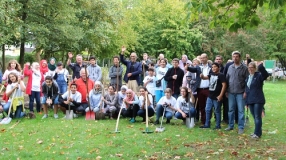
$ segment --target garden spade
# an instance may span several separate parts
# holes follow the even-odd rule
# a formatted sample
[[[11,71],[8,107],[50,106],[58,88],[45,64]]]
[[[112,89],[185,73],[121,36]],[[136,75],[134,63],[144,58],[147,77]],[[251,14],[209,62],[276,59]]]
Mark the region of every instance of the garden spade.
[[[85,119],[88,120],[95,120],[95,113],[91,110],[89,98],[88,85],[88,81],[89,79],[87,75],[87,66],[85,65],[86,80],[86,86],[87,98],[89,110],[90,111],[86,112],[86,116]]]
[[[72,120],[73,118],[73,110],[70,110],[70,104],[69,102],[68,109],[67,111],[66,109],[66,119],[68,120]],[[68,84],[68,97],[69,99],[71,94],[70,91],[71,93],[70,88],[70,80]],[[69,81],[71,78],[71,75],[69,75],[70,79],[69,77]]]
[[[121,107],[117,118],[115,130],[114,132],[110,132],[113,133],[120,133],[120,131],[118,129],[119,121],[122,109],[122,105]]]
[[[188,95],[188,99],[189,103],[188,101],[189,107],[189,117],[186,117],[186,127],[189,128],[193,128],[194,126],[194,118],[191,118],[191,113],[190,115],[191,107],[193,107],[190,100],[190,94],[191,94],[189,91]]]
[[[164,107],[164,109],[161,121],[160,127],[157,127],[155,131],[156,132],[163,132],[165,129],[166,128],[162,126],[164,116],[166,107]]]
[[[145,98],[145,103],[146,117],[146,127],[145,131],[141,132],[144,133],[149,134],[154,132],[150,130],[149,131],[148,123],[149,119],[148,121],[149,117],[148,119],[148,111],[147,98],[148,95],[146,95]]]
[[[13,102],[15,95],[16,91],[14,89],[11,102],[9,107],[8,116],[1,121],[0,124],[9,124],[11,122],[12,118],[10,116],[11,111]]]

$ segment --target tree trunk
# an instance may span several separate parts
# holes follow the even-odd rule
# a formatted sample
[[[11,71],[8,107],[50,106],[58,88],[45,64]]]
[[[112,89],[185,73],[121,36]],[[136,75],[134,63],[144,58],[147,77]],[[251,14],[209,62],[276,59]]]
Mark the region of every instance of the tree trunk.
[[[2,44],[2,73],[6,72],[5,71],[5,62],[6,64],[5,59],[5,44]]]

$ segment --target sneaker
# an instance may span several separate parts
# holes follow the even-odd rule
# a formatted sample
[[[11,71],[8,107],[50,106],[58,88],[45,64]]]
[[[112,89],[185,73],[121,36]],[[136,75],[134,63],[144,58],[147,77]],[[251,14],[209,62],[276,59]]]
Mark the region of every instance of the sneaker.
[[[133,117],[130,121],[130,123],[135,123],[136,121]]]
[[[157,120],[154,122],[154,126],[155,125],[159,124],[159,120]]]
[[[253,139],[259,139],[260,137],[255,134],[254,134],[250,137]]]
[[[238,132],[238,134],[243,134],[244,133],[244,129],[239,129]]]
[[[256,134],[252,133],[249,135],[251,137]]]
[[[56,114],[54,114],[54,118],[57,119],[58,119],[58,115]]]
[[[200,128],[210,128],[210,126],[208,126],[203,125],[203,126],[198,127]]]
[[[166,122],[166,124],[169,124],[170,123],[170,119],[167,119]]]
[[[41,118],[43,119],[48,118],[48,115],[47,114],[43,114],[45,115]]]
[[[225,131],[229,131],[234,129],[229,127],[225,129]]]
[[[217,127],[213,128],[213,130],[220,130],[222,128],[220,127]]]
[[[79,117],[78,116],[78,115],[74,113],[73,116],[75,118]]]

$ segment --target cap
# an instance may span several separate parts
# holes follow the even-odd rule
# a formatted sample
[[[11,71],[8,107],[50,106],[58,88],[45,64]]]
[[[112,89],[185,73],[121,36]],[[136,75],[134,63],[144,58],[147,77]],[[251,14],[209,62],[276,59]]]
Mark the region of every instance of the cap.
[[[241,56],[241,53],[238,51],[234,51],[232,52],[232,56],[235,54],[239,54],[237,55]]]

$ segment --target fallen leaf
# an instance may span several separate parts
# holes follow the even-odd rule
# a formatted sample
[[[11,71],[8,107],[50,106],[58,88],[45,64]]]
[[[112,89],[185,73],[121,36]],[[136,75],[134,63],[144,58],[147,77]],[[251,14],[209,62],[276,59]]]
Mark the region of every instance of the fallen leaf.
[[[194,153],[190,152],[189,152],[183,156],[187,157],[193,157]]]
[[[1,129],[1,132],[5,132],[6,130],[5,129]]]
[[[233,155],[236,156],[238,155],[238,152],[234,151],[230,153]]]
[[[116,154],[117,157],[122,157],[124,155],[122,154]]]
[[[101,156],[97,156],[96,159],[96,160],[100,160],[102,157]]]
[[[175,156],[174,159],[181,159],[180,156]]]
[[[38,144],[42,144],[44,142],[42,140],[38,140],[37,143]]]

